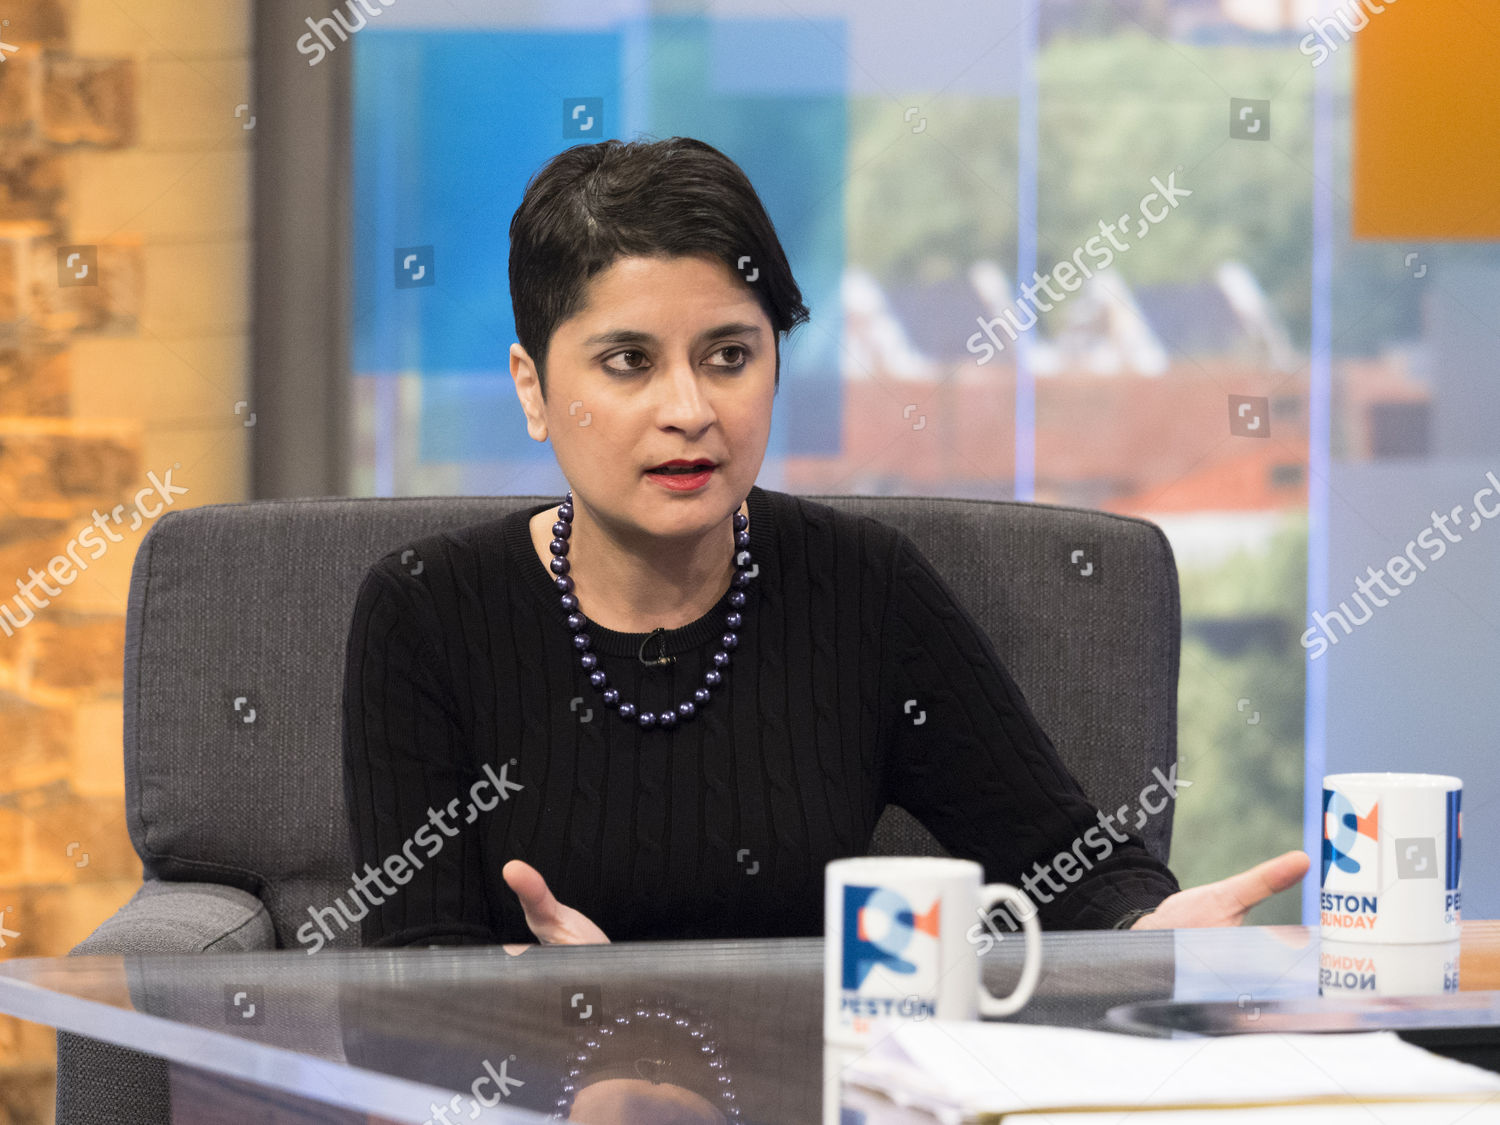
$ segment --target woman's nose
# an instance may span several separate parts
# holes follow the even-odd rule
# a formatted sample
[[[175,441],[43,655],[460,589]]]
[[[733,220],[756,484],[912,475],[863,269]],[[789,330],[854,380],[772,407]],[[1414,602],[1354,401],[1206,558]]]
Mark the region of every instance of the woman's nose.
[[[690,433],[701,430],[714,420],[714,411],[698,376],[690,362],[673,363],[663,374],[663,399],[659,408],[660,424],[673,426]]]

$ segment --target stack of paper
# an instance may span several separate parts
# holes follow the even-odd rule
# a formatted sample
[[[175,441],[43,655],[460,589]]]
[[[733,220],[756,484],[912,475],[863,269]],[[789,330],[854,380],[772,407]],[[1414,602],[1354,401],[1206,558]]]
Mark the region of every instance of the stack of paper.
[[[843,1082],[953,1121],[1040,1123],[1128,1122],[1132,1125],[1183,1125],[1188,1121],[1232,1122],[1236,1125],[1355,1123],[1359,1125],[1490,1125],[1500,1121],[1500,1075],[1434,1055],[1399,1039],[1392,1031],[1346,1034],[1259,1034],[1187,1039],[1150,1039],[1104,1032],[1031,1025],[930,1020],[904,1024],[843,1067]]]

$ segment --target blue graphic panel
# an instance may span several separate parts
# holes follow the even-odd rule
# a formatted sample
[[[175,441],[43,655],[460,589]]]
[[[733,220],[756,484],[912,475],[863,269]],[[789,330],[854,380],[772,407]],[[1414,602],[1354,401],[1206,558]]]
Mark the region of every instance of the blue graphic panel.
[[[589,99],[603,111],[591,128],[598,139],[618,132],[611,108],[619,105],[620,36],[596,33],[379,31],[361,36],[355,72],[354,171],[354,364],[359,374],[417,373],[423,380],[421,455],[424,461],[550,457],[550,452],[527,437],[508,373],[508,347],[515,340],[507,274],[509,222],[531,174],[569,144],[586,142]],[[395,248],[420,251],[430,246],[430,284],[407,284]],[[573,137],[564,136],[567,99],[584,100],[585,112],[569,124]]]
[[[360,38],[354,78],[354,365],[360,375],[416,374],[422,379],[420,458],[425,462],[550,460],[550,450],[528,438],[508,373],[508,347],[515,339],[507,276],[509,222],[531,175],[563,147],[606,137],[692,135],[715,145],[743,166],[769,210],[820,332],[801,330],[784,353],[772,453],[835,452],[840,434],[838,283],[843,260],[842,183],[845,137],[843,27],[835,23],[724,21],[674,17],[627,23],[610,32],[367,30]]]

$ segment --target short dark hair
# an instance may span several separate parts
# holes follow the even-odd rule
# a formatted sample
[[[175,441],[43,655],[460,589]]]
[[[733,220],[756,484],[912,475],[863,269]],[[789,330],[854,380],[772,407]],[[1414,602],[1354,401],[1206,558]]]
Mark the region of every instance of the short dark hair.
[[[695,138],[673,137],[662,140],[625,142],[615,139],[568,148],[551,159],[531,178],[510,225],[509,283],[517,337],[534,362],[544,398],[546,352],[557,325],[582,309],[587,282],[623,256],[709,256],[719,260],[751,286],[776,334],[776,384],[779,388],[779,338],[810,318],[771,220],[743,170],[722,152]]]

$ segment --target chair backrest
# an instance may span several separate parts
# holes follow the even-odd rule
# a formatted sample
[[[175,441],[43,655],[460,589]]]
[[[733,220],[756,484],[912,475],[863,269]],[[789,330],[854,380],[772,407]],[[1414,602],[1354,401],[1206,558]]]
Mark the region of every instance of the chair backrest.
[[[166,514],[149,531],[134,562],[127,613],[124,673],[124,739],[128,825],[147,877],[237,885],[265,900],[281,945],[289,945],[309,906],[331,903],[347,886],[350,869],[341,772],[341,688],[347,632],[360,579],[373,561],[410,540],[548,502],[553,496],[279,500],[199,507]],[[1176,571],[1166,538],[1150,523],[1088,511],[1007,502],[896,497],[817,496],[821,503],[874,517],[908,534],[990,636],[1062,756],[1095,801],[1106,809],[1135,802],[1152,769],[1175,763],[1176,689],[1180,627]],[[936,852],[931,836],[905,814],[883,820],[873,852]],[[1151,852],[1165,860],[1172,830],[1170,806],[1142,830]],[[356,944],[357,926],[336,943]]]

